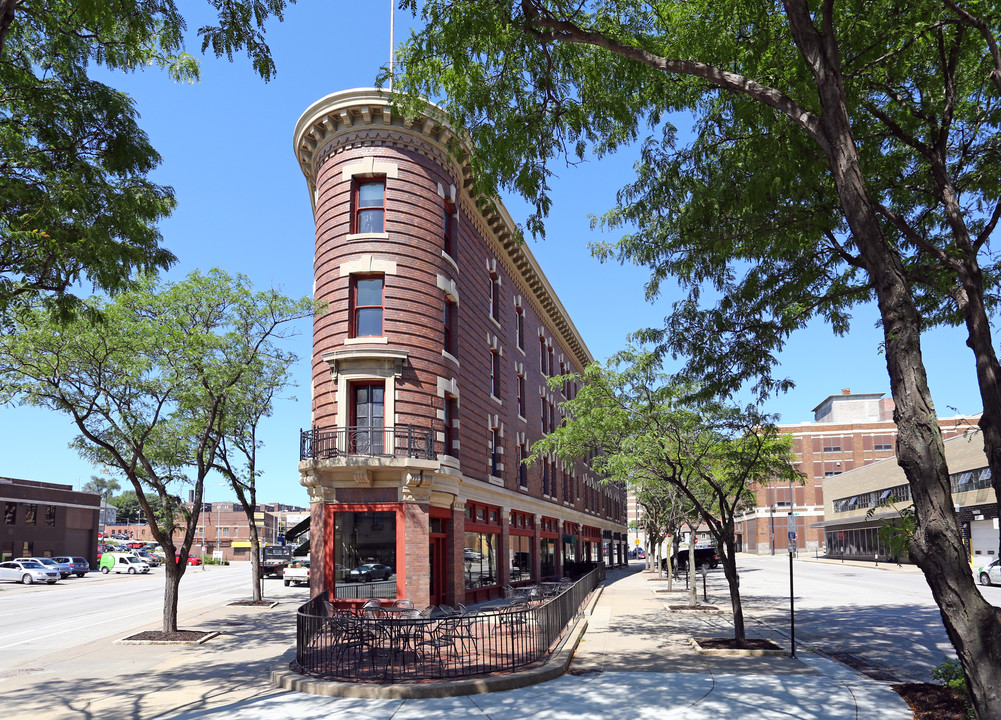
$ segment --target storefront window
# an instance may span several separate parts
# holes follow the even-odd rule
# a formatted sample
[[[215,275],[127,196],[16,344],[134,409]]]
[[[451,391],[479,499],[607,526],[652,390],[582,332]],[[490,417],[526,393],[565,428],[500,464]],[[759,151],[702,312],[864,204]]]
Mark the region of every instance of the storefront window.
[[[466,590],[498,585],[498,535],[489,533],[472,533],[466,532],[465,537],[464,566],[465,570],[465,586]]]
[[[556,575],[556,539],[543,538],[540,543],[541,577],[548,577]]]
[[[510,551],[510,582],[518,582],[532,579],[532,563],[531,538],[527,536],[511,535],[509,539]]]
[[[563,555],[564,563],[571,562],[575,562],[577,558],[576,551],[576,538],[573,536],[565,535],[563,542]]]
[[[335,582],[339,583],[354,579],[364,582],[372,580],[395,579],[396,565],[396,513],[392,511],[375,511],[371,512],[335,512],[335,541],[334,546]],[[350,572],[363,566],[380,566],[365,568],[356,578],[352,578]],[[386,567],[391,571],[386,578]]]

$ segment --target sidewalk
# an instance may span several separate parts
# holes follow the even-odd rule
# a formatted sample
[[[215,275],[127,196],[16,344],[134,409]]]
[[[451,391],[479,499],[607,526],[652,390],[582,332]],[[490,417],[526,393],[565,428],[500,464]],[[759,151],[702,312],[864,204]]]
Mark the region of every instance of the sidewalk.
[[[269,720],[280,717],[364,720],[446,719],[451,720],[601,720],[622,718],[660,720],[850,720],[861,719],[911,720],[913,714],[891,689],[836,663],[798,648],[798,659],[697,656],[688,643],[689,636],[730,636],[729,615],[682,615],[668,611],[666,595],[655,593],[667,585],[634,567],[612,572],[590,616],[569,673],[549,682],[504,692],[435,699],[363,699],[321,696],[278,690],[268,683],[269,670],[294,658],[295,613],[284,605],[269,611],[225,606],[183,624],[224,630],[224,634],[202,646],[124,646],[102,643],[82,648],[72,657],[54,659],[38,674],[28,672],[1,680],[6,718],[184,719]],[[786,649],[789,642],[766,627],[748,622],[748,636],[770,638]]]

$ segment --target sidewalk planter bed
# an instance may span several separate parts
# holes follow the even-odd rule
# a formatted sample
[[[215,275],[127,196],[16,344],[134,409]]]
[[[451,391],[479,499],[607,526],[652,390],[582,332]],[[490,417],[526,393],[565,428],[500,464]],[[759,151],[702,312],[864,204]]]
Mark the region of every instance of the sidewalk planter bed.
[[[545,662],[570,624],[579,616],[590,593],[604,577],[604,567],[600,565],[554,598],[535,604],[521,604],[459,615],[410,618],[367,617],[334,608],[322,594],[298,608],[296,658],[289,669],[309,677],[358,682],[393,684],[447,680],[518,671]]]
[[[684,605],[668,605],[668,609],[673,612],[690,613],[715,614],[723,614],[723,611],[716,606],[710,605],[698,605],[694,606]]]
[[[730,647],[736,642],[731,638],[690,638],[689,642],[698,654],[730,656],[760,656],[783,657],[789,656],[789,652],[782,649],[769,639],[753,638],[746,639],[744,648]]]

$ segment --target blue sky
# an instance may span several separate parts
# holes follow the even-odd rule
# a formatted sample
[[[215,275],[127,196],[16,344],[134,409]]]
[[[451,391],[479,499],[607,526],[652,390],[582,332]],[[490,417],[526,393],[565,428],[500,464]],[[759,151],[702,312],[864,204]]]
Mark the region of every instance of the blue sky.
[[[277,64],[278,78],[265,84],[241,56],[232,62],[202,57],[202,79],[198,85],[176,84],[156,69],[108,80],[134,96],[143,126],[164,160],[154,179],[174,187],[179,205],[173,216],[162,224],[164,243],[180,260],[166,277],[177,279],[194,269],[220,268],[249,275],[257,288],[276,287],[291,296],[309,295],[312,284],[313,220],[305,183],[292,153],[292,134],[297,118],[314,101],[337,90],[372,86],[379,67],[387,61],[389,44],[389,0],[355,2],[302,2],[287,9],[285,23],[269,25],[267,37]],[[604,359],[624,346],[627,333],[645,326],[660,326],[673,298],[668,287],[657,305],[647,304],[642,292],[647,273],[639,268],[598,264],[587,251],[588,241],[615,238],[591,231],[588,215],[612,208],[616,190],[630,178],[634,155],[622,155],[563,170],[552,183],[554,203],[544,242],[530,240],[530,247],[596,359]],[[781,372],[795,381],[797,388],[766,406],[786,423],[810,420],[812,407],[846,387],[856,392],[889,392],[884,358],[879,352],[881,337],[874,308],[861,308],[849,337],[839,339],[819,323],[793,337],[783,354]],[[68,421],[58,414],[30,408],[0,408],[0,437],[4,437],[0,475],[81,486],[97,471],[66,446],[75,434]],[[290,345],[302,358],[296,368],[298,402],[281,401],[263,429],[259,501],[308,504],[297,474],[299,428],[309,426],[309,325],[303,323],[300,336]],[[958,330],[938,330],[926,336],[924,349],[934,401],[941,416],[978,412],[981,406],[974,379],[972,356]],[[206,483],[207,500],[231,500],[234,496],[215,479]],[[515,221],[523,220],[529,210],[519,198],[503,197]],[[200,45],[193,32],[204,18],[189,15],[189,51],[196,54]],[[396,39],[403,37],[409,18],[397,12]],[[183,4],[201,10],[202,2]]]

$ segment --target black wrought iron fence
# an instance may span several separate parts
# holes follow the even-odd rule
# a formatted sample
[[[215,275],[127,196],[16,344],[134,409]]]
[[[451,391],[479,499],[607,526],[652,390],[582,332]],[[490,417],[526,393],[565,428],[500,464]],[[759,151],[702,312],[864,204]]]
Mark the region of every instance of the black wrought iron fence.
[[[433,430],[412,425],[401,425],[383,428],[375,428],[362,426],[325,428],[314,428],[300,431],[300,460],[314,459],[324,459],[350,455],[377,456],[391,456],[430,459],[435,459]]]
[[[535,603],[519,603],[504,607],[445,614],[440,611],[424,617],[407,617],[418,614],[414,611],[399,613],[382,610],[370,611],[374,617],[336,609],[321,594],[299,608],[297,618],[297,652],[293,669],[310,676],[369,682],[411,682],[466,677],[498,672],[511,672],[540,662],[552,652],[567,627],[580,613],[589,594],[604,578],[604,565],[599,566],[551,599]]]

